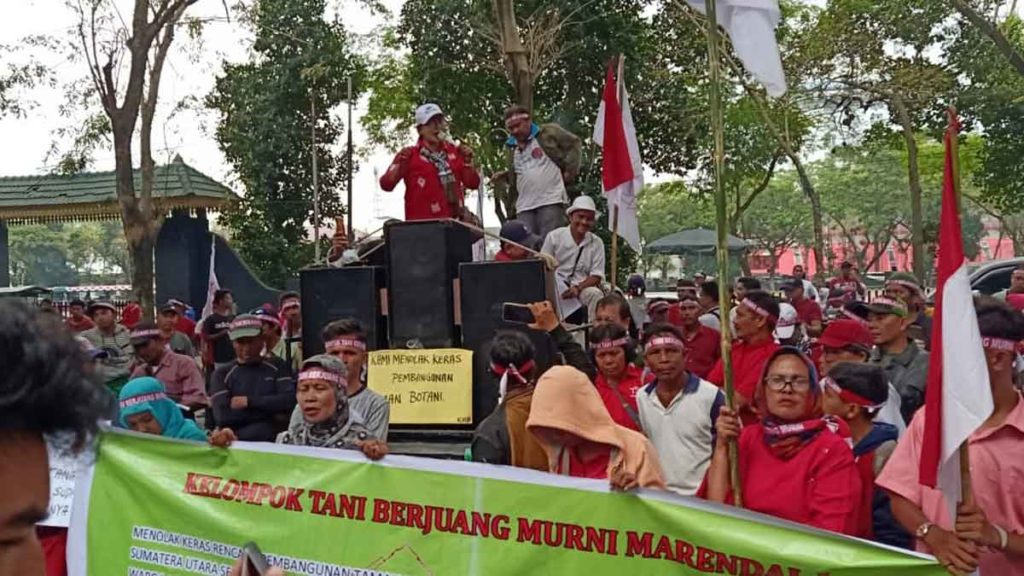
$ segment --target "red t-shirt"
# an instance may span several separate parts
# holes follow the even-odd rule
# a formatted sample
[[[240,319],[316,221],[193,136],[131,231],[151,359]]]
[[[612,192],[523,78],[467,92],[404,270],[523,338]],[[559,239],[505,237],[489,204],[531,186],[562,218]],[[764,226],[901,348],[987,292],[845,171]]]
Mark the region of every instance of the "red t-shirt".
[[[623,406],[621,402],[603,375],[599,373],[595,381],[596,388],[604,404],[615,423],[642,433],[640,426]],[[646,384],[643,380],[643,371],[637,366],[631,364],[626,366],[626,373],[618,385],[618,390],[621,396],[638,416],[638,408],[636,398],[636,392]],[[654,374],[648,374],[648,382],[654,380]]]
[[[760,344],[751,346],[741,341],[734,342],[732,349],[732,360],[735,391],[742,395],[752,404],[754,399],[754,394],[763,372],[765,364],[769,358],[780,346],[774,341],[770,340]],[[710,382],[722,387],[724,383],[723,365],[720,358],[706,379]],[[742,410],[740,414],[741,419],[745,425],[756,423],[758,419],[749,407]]]
[[[66,555],[68,532],[67,528],[36,526],[37,534],[44,553],[46,576],[67,576],[68,572],[67,568]]]
[[[799,300],[791,300],[790,304],[796,309],[799,319],[802,324],[807,325],[815,321],[823,321],[823,316],[821,307],[815,302],[806,298],[802,298]]]
[[[611,451],[609,446],[608,449],[599,456],[587,461],[578,460],[574,450],[569,450],[569,476],[582,478],[608,480],[608,473]]]
[[[744,428],[739,439],[739,465],[745,507],[751,510],[821,529],[852,535],[857,534],[859,513],[861,509],[861,482],[851,448],[845,440],[828,430],[823,431],[788,461],[777,458],[765,444],[762,426],[756,425]]]
[[[196,323],[191,319],[181,315],[180,314],[175,325],[175,330],[184,334],[194,341],[196,340],[196,335],[195,331]]]
[[[393,191],[400,179],[405,183],[405,220],[417,220],[450,218],[454,216],[439,175],[438,168],[420,152],[425,148],[421,139],[412,147],[404,175],[399,176],[398,171],[391,169],[400,163],[397,156],[384,174],[380,178],[380,186],[386,191]],[[479,175],[472,166],[467,165],[463,157],[455,146],[449,143],[444,143],[448,166],[455,178],[455,194],[461,204],[464,194],[464,188],[476,189],[480,184]]]
[[[65,323],[66,327],[72,332],[77,333],[91,329],[95,326],[93,322],[89,317],[83,315],[81,321],[77,321],[72,317],[68,317]]]
[[[720,358],[721,348],[720,333],[713,329],[702,324],[698,324],[698,330],[688,339],[684,333],[684,339],[687,349],[687,370],[702,379],[706,379]]]

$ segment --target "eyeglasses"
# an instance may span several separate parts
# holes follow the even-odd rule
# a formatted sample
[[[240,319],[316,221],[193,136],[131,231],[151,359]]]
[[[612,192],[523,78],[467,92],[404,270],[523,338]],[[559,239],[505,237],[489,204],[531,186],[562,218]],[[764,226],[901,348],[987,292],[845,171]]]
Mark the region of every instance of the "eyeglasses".
[[[768,375],[765,380],[767,387],[773,391],[778,392],[783,391],[787,385],[795,392],[807,392],[810,388],[810,382],[809,378],[800,376]]]

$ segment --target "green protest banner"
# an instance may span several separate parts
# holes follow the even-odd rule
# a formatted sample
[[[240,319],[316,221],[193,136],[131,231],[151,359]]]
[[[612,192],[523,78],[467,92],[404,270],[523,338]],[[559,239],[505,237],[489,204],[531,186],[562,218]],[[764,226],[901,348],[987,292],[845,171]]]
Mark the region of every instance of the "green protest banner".
[[[274,562],[294,575],[368,575],[623,574],[726,574],[750,576],[944,575],[931,557],[898,551],[733,509],[661,493],[611,493],[605,483],[495,466],[394,456],[372,464],[355,452],[243,443],[228,450],[131,434],[107,432],[100,439],[94,466],[78,475],[67,560],[73,576],[225,574],[242,544],[255,540]]]

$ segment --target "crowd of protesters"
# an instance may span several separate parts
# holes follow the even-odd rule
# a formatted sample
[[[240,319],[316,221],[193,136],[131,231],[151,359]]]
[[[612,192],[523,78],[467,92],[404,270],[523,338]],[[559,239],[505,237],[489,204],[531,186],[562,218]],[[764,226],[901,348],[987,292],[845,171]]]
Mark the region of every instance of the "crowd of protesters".
[[[558,351],[554,366],[543,366],[527,328],[497,332],[488,348],[491,378],[474,386],[495,386],[499,401],[475,430],[469,454],[473,460],[607,482],[617,490],[652,489],[729,505],[741,494],[746,509],[808,526],[931,553],[954,574],[1024,575],[1024,410],[1016,365],[1024,324],[1016,296],[1024,294],[1024,270],[1001,299],[979,298],[975,305],[996,410],[970,438],[972,498],[949,511],[940,493],[919,484],[918,465],[923,440],[931,326],[920,281],[908,274],[892,274],[882,296],[869,301],[855,268],[847,262],[820,290],[797,268],[779,296],[764,290],[757,279],[742,276],[729,286],[730,302],[720,301],[720,281],[701,274],[678,282],[676,299],[645,299],[643,278],[630,278],[625,295],[607,287],[604,244],[590,229],[599,214],[592,199],[583,195],[569,203],[565,188],[578,165],[578,140],[553,125],[536,125],[526,110],[514,107],[505,115],[512,161],[509,171],[495,177],[519,188],[521,218],[503,225],[499,261],[543,257],[556,274],[555,302],[527,303],[535,321],[528,327]],[[390,413],[387,400],[367,387],[367,330],[354,319],[333,320],[319,332],[326,353],[304,358],[301,298],[290,292],[256,310],[238,315],[230,290],[213,293],[211,312],[197,322],[186,321],[184,304],[174,299],[159,307],[156,323],[143,322],[134,309],[121,314],[108,302],[72,302],[66,323],[17,303],[0,302],[0,361],[7,372],[0,390],[0,572],[42,574],[34,523],[46,511],[46,436],[65,432],[75,440],[66,450],[82,448],[102,418],[138,432],[227,447],[237,440],[360,451],[374,461],[387,456]],[[380,181],[386,190],[405,181],[407,218],[470,218],[462,204],[463,188],[478,183],[471,148],[449,142],[445,117],[437,105],[425,105],[415,113],[420,142],[401,151]],[[728,364],[723,356],[721,332],[727,325],[733,337]],[[723,389],[728,379],[735,385],[731,407]],[[730,456],[737,460],[739,486],[730,475]],[[338,235],[334,252],[345,250],[344,236]]]

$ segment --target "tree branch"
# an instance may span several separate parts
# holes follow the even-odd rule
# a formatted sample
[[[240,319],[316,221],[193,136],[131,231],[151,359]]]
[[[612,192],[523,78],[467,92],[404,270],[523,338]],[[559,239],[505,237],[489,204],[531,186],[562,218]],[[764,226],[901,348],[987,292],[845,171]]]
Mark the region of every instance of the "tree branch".
[[[783,154],[781,150],[777,150],[773,156],[764,178],[751,192],[745,201],[737,208],[738,212],[737,219],[746,211],[759,194],[765,190],[772,180],[778,161]]]
[[[954,7],[973,25],[993,41],[999,51],[1005,56],[1020,75],[1024,76],[1024,56],[1019,52],[994,23],[987,20],[964,0],[951,0]]]

